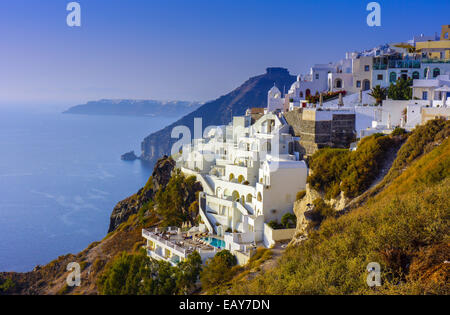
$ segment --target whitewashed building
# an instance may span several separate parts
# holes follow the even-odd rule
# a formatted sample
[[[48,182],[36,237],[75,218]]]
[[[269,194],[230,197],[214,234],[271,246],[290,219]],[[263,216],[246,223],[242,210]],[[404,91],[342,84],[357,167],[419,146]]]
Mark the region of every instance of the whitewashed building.
[[[292,238],[295,229],[280,229],[274,230],[267,224],[272,221],[281,222],[281,218],[287,213],[293,213],[293,205],[297,192],[306,189],[307,167],[305,161],[300,161],[298,152],[294,152],[294,137],[289,133],[290,127],[279,112],[271,112],[268,107],[265,114],[253,124],[250,116],[233,117],[232,123],[211,130],[205,139],[193,141],[192,145],[183,148],[184,157],[177,162],[183,173],[193,175],[201,182],[204,189],[199,198],[200,212],[203,223],[201,227],[218,239],[224,241],[224,246],[236,255],[240,263],[246,263],[256,245],[272,246],[275,242]],[[273,88],[269,93],[269,97],[278,95],[277,89]],[[281,102],[271,107],[278,110]]]

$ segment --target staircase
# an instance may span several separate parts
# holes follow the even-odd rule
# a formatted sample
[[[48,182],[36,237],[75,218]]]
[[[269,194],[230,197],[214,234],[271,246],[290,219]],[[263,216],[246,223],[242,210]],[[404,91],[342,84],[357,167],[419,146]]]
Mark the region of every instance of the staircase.
[[[202,195],[200,195],[199,209],[199,213],[203,221],[207,227],[209,232],[212,233],[216,232],[215,231],[213,225],[206,214],[206,198]]]

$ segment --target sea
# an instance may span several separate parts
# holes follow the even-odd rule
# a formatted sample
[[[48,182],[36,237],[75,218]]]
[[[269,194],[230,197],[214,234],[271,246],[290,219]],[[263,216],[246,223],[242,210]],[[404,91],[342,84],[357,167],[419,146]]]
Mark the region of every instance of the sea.
[[[0,107],[0,271],[10,271],[23,272],[32,270],[36,265],[43,265],[62,255],[81,251],[94,241],[101,240],[107,233],[110,215],[116,203],[135,193],[145,184],[152,172],[152,166],[138,160],[131,162],[121,161],[120,155],[133,149],[138,156],[140,152],[140,143],[144,137],[172,123],[176,118],[71,115],[58,110],[44,110],[24,108]]]

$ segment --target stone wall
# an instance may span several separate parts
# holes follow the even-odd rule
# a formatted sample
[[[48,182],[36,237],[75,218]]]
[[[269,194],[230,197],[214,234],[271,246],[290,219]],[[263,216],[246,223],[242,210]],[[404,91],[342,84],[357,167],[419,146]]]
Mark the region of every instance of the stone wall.
[[[333,114],[331,120],[316,120],[314,116],[314,112],[308,111],[308,117],[305,117],[302,109],[296,109],[296,110],[285,113],[285,118],[287,122],[291,127],[291,133],[295,136],[300,137],[300,140],[296,146],[296,149],[303,155],[310,156],[316,152],[319,149],[326,147],[345,148],[349,148],[351,142],[355,141],[355,114]]]

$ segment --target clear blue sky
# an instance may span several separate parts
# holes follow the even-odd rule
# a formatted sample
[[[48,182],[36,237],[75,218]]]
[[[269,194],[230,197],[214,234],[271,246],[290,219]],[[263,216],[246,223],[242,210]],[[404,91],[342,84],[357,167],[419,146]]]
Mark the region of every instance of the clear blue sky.
[[[69,0],[1,0],[0,5],[0,104],[15,103],[64,103],[73,104],[100,98],[139,98],[197,100],[205,101],[225,94],[251,76],[263,73],[268,66],[285,66],[294,74],[306,72],[312,64],[330,62],[344,57],[345,52],[373,47],[379,44],[410,39],[413,35],[422,33],[429,35],[439,32],[442,24],[450,24],[450,0],[388,0],[378,1],[382,8],[382,27],[369,28],[366,23],[368,0],[129,0],[79,0],[82,10],[82,28],[69,28],[66,24],[66,6]]]

